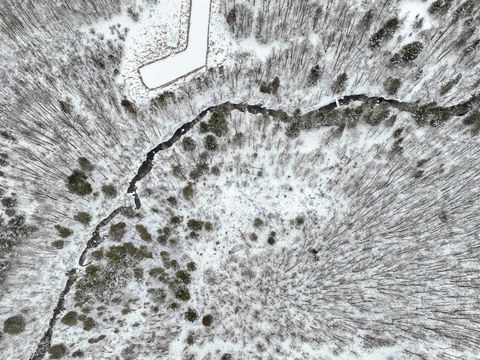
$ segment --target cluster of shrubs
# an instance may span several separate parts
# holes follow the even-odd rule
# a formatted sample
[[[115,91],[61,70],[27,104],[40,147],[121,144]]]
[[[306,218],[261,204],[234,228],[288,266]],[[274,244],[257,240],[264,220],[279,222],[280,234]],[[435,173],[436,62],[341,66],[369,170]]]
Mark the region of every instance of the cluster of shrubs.
[[[164,267],[159,267],[150,269],[149,274],[151,277],[156,279],[168,287],[175,298],[184,302],[189,301],[191,296],[188,287],[192,280],[191,277],[191,272],[196,270],[196,265],[192,262],[188,263],[185,270],[180,269],[179,263],[175,260],[170,258],[170,254],[165,251],[161,251],[161,256]],[[166,296],[165,290],[162,290],[164,294],[162,302],[165,300]],[[177,308],[178,304],[174,307]]]
[[[85,331],[89,331],[93,329],[96,325],[96,324],[95,320],[91,317],[84,314],[79,314],[75,311],[69,311],[62,317],[61,322],[66,325],[69,326],[73,326],[77,325],[79,321],[82,322],[82,327]]]
[[[198,319],[198,315],[197,311],[191,308],[188,308],[184,315],[184,316],[187,321],[193,322],[197,320]],[[211,326],[213,322],[213,317],[211,314],[207,314],[202,317],[202,324],[207,327]]]
[[[81,196],[85,196],[91,194],[93,190],[92,186],[88,180],[88,175],[96,168],[88,159],[84,157],[80,157],[78,160],[79,169],[74,169],[71,174],[67,177],[66,184],[69,191],[74,194]],[[106,184],[102,185],[101,190],[105,197],[110,199],[116,197],[118,194],[116,189],[113,184]]]
[[[200,123],[199,131],[202,133],[207,133],[209,132],[214,134],[219,137],[226,135],[228,132],[228,125],[225,112],[220,110],[217,110],[212,113],[208,121]]]
[[[141,260],[153,258],[153,254],[149,251],[146,246],[136,247],[132,242],[126,242],[121,245],[110,247],[105,253],[105,257],[109,262],[113,266],[120,267],[128,265],[130,267],[137,265]]]

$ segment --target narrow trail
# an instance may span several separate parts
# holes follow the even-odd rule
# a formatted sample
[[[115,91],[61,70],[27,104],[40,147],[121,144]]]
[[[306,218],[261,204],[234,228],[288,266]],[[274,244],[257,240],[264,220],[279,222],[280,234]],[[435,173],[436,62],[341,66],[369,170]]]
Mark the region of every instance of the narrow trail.
[[[298,116],[294,116],[284,111],[265,107],[259,104],[253,105],[245,103],[233,103],[228,101],[217,105],[211,106],[203,110],[192,120],[180,126],[169,139],[159,144],[148,152],[145,159],[130,182],[126,193],[133,195],[136,209],[140,209],[141,202],[137,192],[137,184],[149,174],[153,168],[155,155],[159,152],[171,147],[187,133],[210,112],[219,111],[231,112],[235,110],[245,113],[267,115],[283,121],[295,119],[305,120],[337,109],[337,102],[333,102]],[[132,209],[128,206],[122,206],[115,209],[96,226],[94,231],[79,259],[79,266],[68,271],[66,284],[60,295],[47,329],[37,346],[35,353],[31,356],[30,360],[40,360],[44,358],[51,344],[53,331],[59,316],[65,308],[65,299],[78,277],[81,267],[86,266],[85,261],[90,249],[98,247],[102,241],[100,234],[101,229],[107,226],[118,214],[127,209]],[[373,97],[362,94],[346,96],[338,100],[340,106],[347,105],[356,101],[372,104],[387,104],[396,109],[418,115],[434,115],[443,112],[447,113],[451,116],[462,116],[467,114],[475,105],[480,103],[480,95],[475,95],[467,101],[448,107],[443,107],[432,104],[420,105],[416,103],[406,102],[380,97]],[[321,126],[335,126],[327,123],[320,123]]]

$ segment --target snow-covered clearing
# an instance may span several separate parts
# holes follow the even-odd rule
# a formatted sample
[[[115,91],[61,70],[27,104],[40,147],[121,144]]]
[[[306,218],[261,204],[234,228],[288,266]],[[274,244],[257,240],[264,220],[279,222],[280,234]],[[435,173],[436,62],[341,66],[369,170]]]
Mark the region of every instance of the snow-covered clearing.
[[[153,89],[167,85],[179,78],[187,75],[200,69],[206,65],[206,61],[208,50],[208,41],[210,11],[211,0],[191,0],[190,20],[187,46],[185,50],[168,57],[159,60],[144,66],[139,69],[140,74],[144,83],[148,88]]]

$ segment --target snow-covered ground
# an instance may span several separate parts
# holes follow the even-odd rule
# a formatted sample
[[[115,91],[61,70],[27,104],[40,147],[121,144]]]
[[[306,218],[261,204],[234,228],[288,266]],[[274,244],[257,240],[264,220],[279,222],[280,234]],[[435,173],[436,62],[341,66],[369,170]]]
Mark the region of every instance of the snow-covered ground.
[[[101,194],[83,198],[65,192],[65,180],[81,154],[92,158],[97,168],[89,177],[97,193],[102,183],[113,182],[122,193],[148,150],[169,136],[180,124],[197,116],[205,107],[227,101],[260,103],[292,113],[298,108],[302,113],[332,101],[331,83],[340,72],[348,73],[346,92],[385,96],[384,79],[389,76],[401,78],[402,85],[394,97],[402,101],[458,103],[472,96],[478,70],[478,49],[466,51],[476,38],[471,31],[473,10],[452,27],[451,19],[429,14],[430,1],[391,1],[364,34],[357,27],[366,9],[357,7],[361,1],[333,2],[318,25],[311,24],[315,11],[306,11],[305,22],[292,20],[315,2],[293,2],[293,12],[262,0],[223,1],[193,0],[191,9],[188,0],[135,1],[134,16],[125,9],[113,17],[80,27],[81,36],[74,35],[63,43],[80,56],[70,63],[71,54],[50,46],[47,41],[36,49],[35,61],[13,52],[15,61],[5,64],[4,78],[14,80],[4,87],[0,123],[13,131],[19,142],[3,149],[11,154],[12,166],[2,183],[18,192],[21,209],[45,219],[36,237],[19,247],[7,285],[10,290],[0,302],[1,322],[17,310],[28,319],[25,332],[21,336],[0,335],[0,348],[7,359],[29,358],[48,324],[52,310],[65,283],[65,271],[77,266],[78,257],[96,224],[118,205],[130,204],[132,199],[125,195],[106,201]],[[227,351],[246,358],[265,347],[262,338],[243,347],[240,338],[253,329],[267,339],[276,338],[274,317],[258,319],[257,310],[273,310],[259,301],[258,284],[270,298],[279,299],[278,288],[269,293],[267,264],[284,256],[277,248],[294,246],[302,235],[290,222],[306,210],[319,216],[343,214],[351,207],[342,185],[359,175],[354,169],[368,169],[366,193],[383,183],[375,183],[392,159],[381,152],[392,147],[392,129],[363,125],[339,133],[329,128],[304,133],[294,141],[271,135],[278,130],[273,121],[263,135],[255,127],[263,118],[235,113],[229,120],[236,132],[243,132],[248,145],[239,150],[232,141],[224,144],[218,165],[223,173],[217,178],[210,176],[197,182],[195,202],[168,209],[164,194],[175,192],[180,200],[183,181],[172,178],[171,167],[179,159],[166,152],[155,159],[155,169],[138,187],[144,206],[138,218],[118,217],[133,227],[142,221],[155,236],[148,245],[155,257],[141,264],[147,270],[159,265],[162,248],[156,241],[158,226],[167,227],[171,212],[204,220],[214,220],[214,230],[194,240],[187,232],[178,234],[179,247],[172,246],[172,257],[181,254],[180,264],[193,259],[199,267],[193,276],[191,305],[226,320],[211,330],[184,320],[182,312],[162,312],[151,315],[152,299],[148,290],[160,284],[147,275],[145,283],[133,282],[121,290],[133,310],[125,316],[119,306],[91,312],[100,326],[90,333],[58,323],[54,330],[54,343],[65,342],[71,349],[82,348],[103,358],[123,355],[122,348],[130,341],[145,345],[156,335],[162,349],[162,358],[176,360],[186,353],[213,358]],[[401,115],[395,127],[411,129],[408,157],[411,161],[401,176],[423,190],[422,181],[434,184],[442,172],[457,176],[467,173],[466,184],[474,184],[475,162],[469,156],[479,145],[457,118],[446,127],[411,130],[412,118]],[[462,233],[476,224],[462,215],[476,219],[473,204],[478,198],[474,192],[457,204],[451,188],[464,195],[460,177],[441,185],[441,193],[431,188],[410,197],[420,196],[424,202],[439,198],[425,212],[431,218],[423,223],[410,219],[420,230],[433,224],[444,231],[440,238],[467,246],[472,238]],[[340,355],[326,346],[322,348],[281,341],[273,342],[283,353],[274,358],[364,358],[405,356],[403,344],[364,352],[359,340]],[[365,42],[388,18],[397,15],[402,22],[398,32],[378,52],[369,51]],[[426,43],[417,61],[400,68],[390,67],[389,56],[414,40]],[[465,308],[465,320],[458,329],[468,329],[468,312],[477,310],[463,291],[444,305],[452,315]],[[265,244],[268,229],[252,229],[252,218],[257,212],[265,213],[271,227],[280,229],[275,248]],[[410,180],[417,158],[438,156],[439,169],[427,165],[431,173],[426,179]],[[256,308],[230,312],[220,298],[233,299],[240,294],[247,294]],[[58,236],[52,228],[58,222],[75,231],[60,251],[49,245]],[[242,26],[249,27],[249,10],[253,19],[261,13],[269,27],[256,35],[258,19],[251,22],[252,32],[243,37],[235,35]],[[281,84],[277,94],[260,93],[261,81],[270,81],[278,75]],[[316,85],[304,85],[311,68],[318,63],[322,72]],[[87,228],[71,219],[79,211],[89,211],[93,219]],[[200,161],[201,153],[178,155],[189,170]],[[229,26],[224,19],[235,3],[247,7],[238,9],[236,24]],[[437,288],[447,293],[452,289],[437,283],[425,296],[435,305]],[[169,90],[176,96],[160,105],[148,101]],[[145,242],[130,228],[125,239],[141,247]],[[202,341],[186,349],[189,331],[198,332]],[[409,203],[390,198],[395,207],[391,220]],[[461,78],[446,95],[439,96],[440,87]],[[252,244],[244,240],[255,230],[263,242]],[[326,302],[320,297],[325,318],[335,313]],[[438,224],[438,217],[451,207],[447,224]],[[359,248],[354,247],[332,257],[342,260]],[[75,307],[73,290],[67,298],[66,311]],[[109,334],[107,339],[94,345],[92,335]],[[59,100],[73,103],[72,110],[59,109]],[[393,183],[392,194],[411,191]],[[17,63],[29,62],[29,66],[16,74]],[[108,240],[108,229],[104,230],[105,246],[119,245]],[[467,265],[467,260],[450,255],[453,262]],[[200,148],[204,134],[192,133]],[[198,68],[209,70],[195,72],[178,81],[174,80]],[[308,175],[306,181],[295,175],[299,169]],[[126,99],[134,103],[127,109],[119,102]],[[467,302],[452,308],[458,296]],[[458,356],[469,359],[468,352],[453,351]],[[305,159],[318,162],[305,170]],[[411,244],[426,234],[412,234]],[[160,358],[151,352],[138,358]],[[308,315],[304,323],[317,326]],[[372,255],[381,253],[392,254],[389,247]],[[429,348],[441,348],[429,340]],[[314,234],[318,240],[325,237],[323,233]],[[119,319],[103,322],[115,314]],[[376,292],[364,293],[367,300]],[[358,291],[342,298],[354,298]],[[469,256],[476,259],[475,247]],[[354,233],[348,241],[358,241]],[[448,148],[457,144],[461,151]],[[295,22],[291,28],[280,25]],[[447,323],[459,320],[442,318]],[[1,57],[10,58],[8,50]],[[313,273],[318,268],[306,266]],[[256,175],[261,167],[264,176]],[[258,268],[258,275],[249,271]]]
[[[144,66],[139,69],[140,74],[144,83],[148,88],[152,89],[164,86],[169,84],[177,79],[192,73],[205,66],[207,62],[209,25],[211,0],[191,0],[191,9],[189,15],[189,28],[186,49],[182,51],[153,62]]]

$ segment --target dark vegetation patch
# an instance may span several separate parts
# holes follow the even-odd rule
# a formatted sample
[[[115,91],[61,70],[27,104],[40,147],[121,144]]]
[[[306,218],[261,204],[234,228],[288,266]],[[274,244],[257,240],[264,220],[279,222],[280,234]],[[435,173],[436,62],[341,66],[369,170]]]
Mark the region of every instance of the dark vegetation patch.
[[[74,220],[86,226],[90,224],[91,219],[91,215],[87,212],[79,212],[74,216]]]
[[[7,334],[13,335],[17,335],[21,333],[25,330],[26,325],[26,321],[23,315],[15,315],[6,319],[3,324],[3,332]]]
[[[91,194],[93,190],[91,184],[87,181],[88,177],[83,171],[79,170],[74,170],[71,175],[67,179],[67,187],[70,192],[80,196],[85,196]]]

